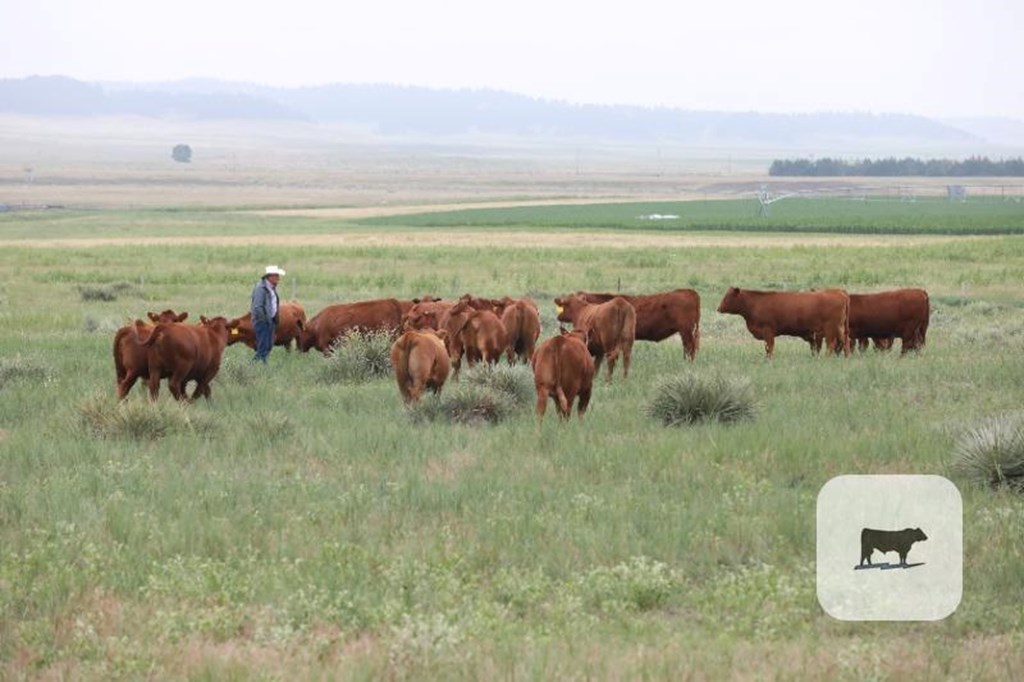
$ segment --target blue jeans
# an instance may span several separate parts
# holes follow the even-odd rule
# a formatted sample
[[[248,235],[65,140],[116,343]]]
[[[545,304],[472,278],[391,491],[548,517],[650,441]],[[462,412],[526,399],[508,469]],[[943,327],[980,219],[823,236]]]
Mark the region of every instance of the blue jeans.
[[[254,321],[254,332],[256,336],[256,350],[253,360],[267,363],[267,359],[273,347],[275,326],[272,320]]]

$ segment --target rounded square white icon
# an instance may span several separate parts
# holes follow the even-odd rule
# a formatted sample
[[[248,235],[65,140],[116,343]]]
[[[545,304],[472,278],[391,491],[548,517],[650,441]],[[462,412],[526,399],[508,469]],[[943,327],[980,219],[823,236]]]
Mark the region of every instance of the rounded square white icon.
[[[963,556],[962,521],[962,499],[956,486],[946,478],[936,475],[843,475],[829,480],[820,490],[817,498],[816,541],[817,595],[822,608],[831,616],[841,620],[939,620],[953,613],[961,601]]]

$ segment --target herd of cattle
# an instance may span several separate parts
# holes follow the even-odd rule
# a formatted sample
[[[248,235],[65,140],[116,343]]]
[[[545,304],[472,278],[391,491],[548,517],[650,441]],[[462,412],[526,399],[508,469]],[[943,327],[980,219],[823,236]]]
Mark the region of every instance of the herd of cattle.
[[[385,331],[396,337],[390,354],[400,392],[406,402],[416,402],[426,390],[440,392],[450,373],[457,380],[462,362],[495,364],[505,355],[510,363],[521,361],[532,365],[537,393],[536,415],[542,420],[549,399],[554,399],[560,416],[568,418],[578,397],[578,415],[583,415],[589,403],[594,376],[605,360],[609,382],[620,354],[623,360],[623,378],[628,377],[634,340],[660,341],[678,333],[686,359],[694,360],[700,345],[700,296],[692,288],[639,296],[582,292],[555,298],[558,322],[573,325],[538,345],[542,323],[536,303],[528,298],[484,298],[467,294],[452,302],[429,297],[410,300],[379,299],[327,306],[309,320],[299,302],[281,304],[274,345],[328,353],[352,331]],[[764,342],[768,358],[773,354],[775,337],[785,335],[804,338],[816,354],[824,344],[829,352],[849,354],[854,343],[865,351],[869,342],[884,351],[899,337],[903,352],[920,349],[925,343],[930,311],[929,297],[923,289],[905,289],[869,294],[849,294],[841,289],[788,292],[754,291],[730,287],[718,307],[718,312],[743,316],[750,334]],[[217,374],[225,346],[241,342],[255,349],[255,336],[250,316],[201,318],[199,325],[185,324],[188,314],[167,310],[116,331],[113,349],[119,398],[125,398],[139,378],[147,381],[151,399],[157,399],[160,381],[166,378],[174,399],[186,398],[185,385],[192,380],[197,384],[191,397],[210,397],[210,383]]]

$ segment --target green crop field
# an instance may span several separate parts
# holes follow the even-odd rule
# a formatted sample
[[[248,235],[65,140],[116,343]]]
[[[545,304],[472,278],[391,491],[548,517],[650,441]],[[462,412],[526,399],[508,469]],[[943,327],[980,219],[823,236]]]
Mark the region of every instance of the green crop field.
[[[831,203],[781,201],[763,230],[1015,233],[937,242],[900,236],[879,244],[732,246],[630,245],[638,215],[679,213],[680,223],[643,221],[643,230],[753,230],[755,203],[658,204],[481,211],[347,222],[293,217],[260,218],[225,212],[121,211],[11,213],[0,220],[0,535],[0,679],[579,679],[1018,679],[1024,677],[1024,497],[974,484],[952,469],[957,438],[990,418],[1022,411],[1024,392],[1024,219],[1019,205],[999,202]],[[249,365],[249,349],[229,347],[210,402],[174,406],[164,386],[154,407],[139,388],[122,407],[115,402],[111,342],[116,327],[151,310],[187,310],[191,316],[244,313],[254,278],[268,262],[286,268],[281,290],[314,313],[328,303],[384,296],[531,295],[540,303],[545,338],[555,332],[552,295],[583,288],[645,292],[688,286],[702,295],[702,347],[694,365],[685,364],[678,339],[637,344],[629,380],[599,381],[586,420],[536,425],[529,403],[497,426],[412,422],[388,377],[361,383],[331,383],[329,358],[276,349],[265,372]],[[946,474],[960,486],[964,501],[964,593],[956,613],[935,623],[843,623],[823,614],[815,593],[815,504],[818,491],[832,476],[862,473]],[[927,348],[913,357],[871,352],[846,358],[813,357],[801,340],[782,338],[771,363],[739,318],[714,311],[728,285],[782,289],[841,286],[857,292],[918,285],[929,289],[933,308]],[[751,421],[666,428],[644,413],[659,379],[686,371],[749,382],[757,411]],[[262,242],[258,236],[403,229],[429,237],[462,225],[475,244],[293,245]],[[619,247],[534,248],[530,235],[585,225],[622,237]],[[134,237],[220,234],[253,235],[252,243],[140,245]],[[34,247],[17,241],[44,238],[121,238],[124,243]],[[523,237],[519,246],[494,245],[488,234],[510,230]],[[88,296],[92,288],[111,292],[112,301]]]
[[[483,227],[584,228],[632,229],[674,231],[812,232],[864,234],[1024,234],[1024,203],[990,198],[959,202],[924,197],[911,202],[886,199],[815,199],[794,197],[778,201],[770,206],[767,216],[760,216],[757,200],[661,202],[478,209],[374,219],[367,224],[430,227],[452,226]]]

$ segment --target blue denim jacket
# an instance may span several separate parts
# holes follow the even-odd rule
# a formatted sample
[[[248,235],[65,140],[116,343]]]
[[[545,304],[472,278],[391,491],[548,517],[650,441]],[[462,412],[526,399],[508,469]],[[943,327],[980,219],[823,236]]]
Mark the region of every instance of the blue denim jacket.
[[[272,321],[276,317],[279,301],[277,293],[272,287],[268,285],[264,279],[260,279],[253,289],[251,303],[251,311],[253,323],[259,322]]]

